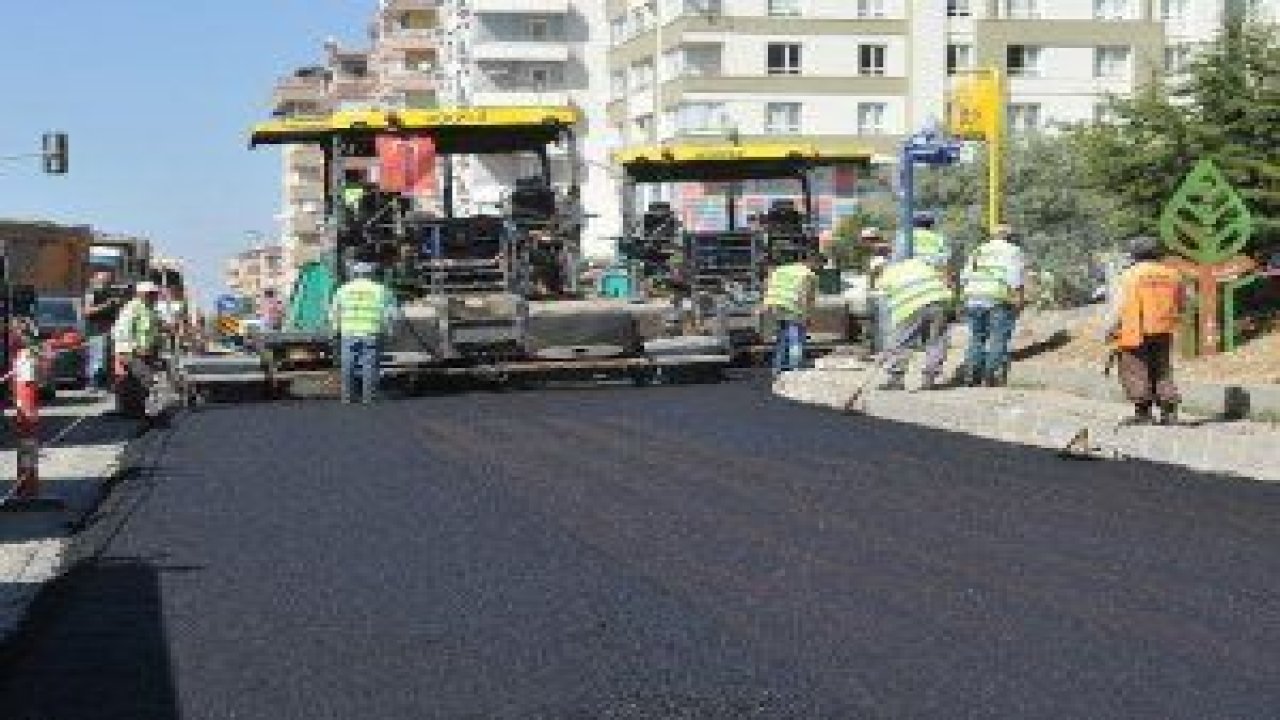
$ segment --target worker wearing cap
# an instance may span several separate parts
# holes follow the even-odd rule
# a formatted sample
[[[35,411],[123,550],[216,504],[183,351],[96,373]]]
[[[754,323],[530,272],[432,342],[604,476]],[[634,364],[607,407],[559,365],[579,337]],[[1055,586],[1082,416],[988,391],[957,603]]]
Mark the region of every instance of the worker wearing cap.
[[[826,260],[818,250],[810,250],[804,258],[780,265],[771,271],[767,281],[763,305],[777,319],[777,326],[773,362],[774,376],[789,370],[797,369],[803,364],[808,320],[816,303],[817,287],[817,271],[823,267]]]
[[[160,289],[154,282],[142,281],[135,286],[134,296],[121,310],[111,332],[115,363],[117,411],[124,416],[141,419],[146,417],[146,402],[153,376],[153,364],[158,359],[162,338],[162,321],[156,309]]]
[[[926,211],[919,211],[913,216],[912,249],[911,255],[924,261],[945,273],[951,260],[951,250],[950,245],[946,237],[935,229],[936,219],[933,213]]]
[[[1024,282],[1024,260],[1018,237],[1006,224],[997,227],[991,239],[974,249],[961,272],[961,282],[970,336],[962,382],[974,387],[984,384],[994,387],[1005,385],[1009,360],[1009,347],[1018,314],[1025,303]]]
[[[337,289],[331,304],[329,318],[331,328],[338,339],[341,370],[341,398],[344,403],[354,403],[357,372],[360,381],[362,402],[367,405],[373,402],[379,382],[380,344],[395,313],[396,306],[393,293],[385,286],[373,279],[376,267],[370,263],[360,262],[353,266],[354,278]]]
[[[926,351],[922,388],[930,391],[938,387],[937,378],[945,363],[948,343],[947,331],[952,294],[940,269],[917,256],[894,262],[887,266],[879,279],[878,288],[886,294],[893,331],[884,362],[890,378],[879,389],[892,391],[905,389],[905,378],[913,346],[919,342],[924,342]]]
[[[1162,253],[1160,242],[1152,237],[1138,237],[1131,241],[1129,251],[1135,263],[1121,274],[1105,327],[1107,336],[1114,344],[1118,359],[1120,381],[1127,397],[1135,405],[1135,416],[1127,422],[1134,424],[1148,424],[1154,421],[1153,406],[1160,405],[1162,425],[1175,423],[1181,395],[1172,378],[1171,358],[1174,333],[1178,326],[1184,303],[1184,295],[1179,272],[1159,262]]]

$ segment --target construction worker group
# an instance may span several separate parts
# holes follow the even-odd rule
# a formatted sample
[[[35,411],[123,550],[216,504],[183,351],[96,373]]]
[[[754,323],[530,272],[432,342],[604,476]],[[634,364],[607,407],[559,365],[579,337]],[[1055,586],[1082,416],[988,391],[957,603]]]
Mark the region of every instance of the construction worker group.
[[[906,377],[913,350],[922,345],[925,352],[920,389],[933,390],[948,386],[999,387],[1008,384],[1011,339],[1026,301],[1026,264],[1020,236],[1007,225],[996,226],[989,239],[975,247],[957,268],[953,267],[950,241],[936,229],[933,215],[921,212],[913,216],[912,243],[900,236],[892,260],[873,256],[869,266],[872,283],[888,308],[880,316],[888,320],[878,364],[888,376],[879,390],[900,391],[907,389]],[[1108,337],[1115,344],[1122,385],[1136,412],[1130,423],[1175,422],[1180,398],[1171,376],[1172,335],[1184,306],[1178,272],[1159,263],[1161,244],[1153,238],[1136,238],[1128,250],[1135,263],[1121,277],[1111,303]],[[815,253],[775,268],[769,276],[764,304],[778,322],[773,367],[776,375],[802,366],[807,324],[816,300],[816,272],[824,265],[822,255]],[[962,307],[969,334],[968,349],[956,375],[947,382],[942,377],[949,347],[949,330],[957,305]],[[879,232],[871,227],[860,234],[862,243],[874,252],[883,247]]]

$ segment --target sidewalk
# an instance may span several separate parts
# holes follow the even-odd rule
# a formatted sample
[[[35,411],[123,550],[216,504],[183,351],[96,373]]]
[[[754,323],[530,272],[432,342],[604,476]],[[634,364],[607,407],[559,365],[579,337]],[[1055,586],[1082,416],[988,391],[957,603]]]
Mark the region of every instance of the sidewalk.
[[[83,522],[97,508],[111,480],[123,473],[129,465],[126,449],[138,432],[138,422],[102,416],[111,404],[86,394],[69,394],[53,406],[42,408],[42,453],[39,469],[43,493],[66,501],[67,509],[60,512],[0,513],[0,646],[17,630],[31,602],[35,599],[43,585],[67,571],[76,561],[72,540]],[[11,430],[4,429],[0,453],[0,493],[8,493],[16,473],[16,458]],[[55,445],[48,442],[60,435]]]
[[[1061,450],[1082,430],[1088,430],[1090,443],[1099,450],[1100,455],[1173,464],[1199,470],[1280,482],[1280,428],[1272,423],[1241,421],[1229,422],[1188,415],[1181,426],[1121,428],[1116,425],[1133,411],[1127,404],[1087,398],[1051,389],[1001,388],[960,388],[929,392],[877,392],[878,378],[863,396],[862,411],[876,417],[1048,449]],[[855,358],[833,357],[819,361],[819,369],[788,373],[774,384],[775,394],[803,403],[840,409],[866,379],[869,365]],[[1102,380],[1100,373],[1093,383],[1099,386],[1115,383]],[[1055,384],[1058,378],[1042,375],[1045,384]],[[918,370],[913,370],[908,382],[918,382]]]

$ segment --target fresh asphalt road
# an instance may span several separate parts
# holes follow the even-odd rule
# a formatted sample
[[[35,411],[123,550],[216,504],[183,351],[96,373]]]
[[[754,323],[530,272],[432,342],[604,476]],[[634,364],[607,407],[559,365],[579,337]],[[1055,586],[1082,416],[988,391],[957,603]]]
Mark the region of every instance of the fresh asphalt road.
[[[77,572],[40,602],[28,631],[5,656],[0,715],[7,720],[495,718],[1276,718],[1280,709],[1280,488],[1145,464],[1070,462],[1045,453],[864,418],[845,417],[772,399],[755,381],[698,387],[562,389],[417,398],[363,408],[318,401],[214,407],[175,419],[153,469],[129,482],[146,491],[100,561]]]

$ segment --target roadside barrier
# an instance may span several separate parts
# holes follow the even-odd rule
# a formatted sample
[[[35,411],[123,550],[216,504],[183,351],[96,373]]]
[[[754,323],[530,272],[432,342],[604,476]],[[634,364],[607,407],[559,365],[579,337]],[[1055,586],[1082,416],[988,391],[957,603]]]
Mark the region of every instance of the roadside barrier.
[[[11,493],[0,502],[0,511],[57,511],[65,508],[65,503],[60,499],[40,496],[39,473],[40,439],[39,404],[38,354],[30,347],[17,350],[13,369],[5,378],[12,378],[12,395],[15,406],[15,427],[17,439],[17,466],[16,481]]]

